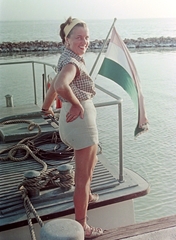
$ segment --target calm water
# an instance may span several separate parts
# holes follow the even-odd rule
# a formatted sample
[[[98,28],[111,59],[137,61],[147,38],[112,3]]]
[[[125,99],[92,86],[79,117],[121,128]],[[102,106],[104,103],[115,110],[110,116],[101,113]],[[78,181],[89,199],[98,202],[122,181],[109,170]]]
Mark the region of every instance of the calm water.
[[[58,36],[59,30],[59,26],[62,21],[22,21],[24,22],[12,21],[14,22],[8,21],[10,22],[0,22],[0,42],[7,41],[15,42],[22,41],[32,41],[36,40],[55,41],[60,41],[59,34]],[[176,37],[176,19],[137,19],[125,20],[117,19],[115,25],[117,30],[123,39],[128,38],[136,39],[139,37],[147,38],[150,37],[162,37],[160,36],[169,37]],[[113,20],[91,20],[87,21],[90,31],[90,36],[91,40],[100,39],[105,39],[108,32],[112,24]]]
[[[151,191],[148,195],[139,199],[135,200],[135,207],[136,219],[138,222],[153,219],[164,216],[172,215],[176,213],[176,190],[175,186],[176,178],[176,152],[175,143],[176,127],[175,123],[176,117],[176,96],[175,92],[176,86],[176,49],[164,50],[157,51],[153,50],[132,52],[131,55],[136,65],[141,81],[148,116],[150,124],[148,133],[143,134],[134,140],[133,133],[137,122],[136,115],[133,105],[127,94],[118,85],[108,80],[104,83],[98,76],[96,82],[123,98],[123,121],[124,153],[124,165],[138,173],[146,179],[150,184]],[[5,105],[4,94],[12,94],[14,97],[14,104],[18,104],[22,101],[31,102],[32,98],[31,67],[22,64],[22,71],[18,72],[18,67],[14,66],[8,67],[0,67],[0,73],[1,77],[0,84],[0,107]],[[118,162],[118,144],[117,121],[117,106],[112,106],[98,109],[98,123],[100,138],[104,153],[110,161],[113,166],[117,166]],[[152,37],[163,36],[176,36],[176,24],[170,20],[149,20],[137,21],[121,20],[116,24],[120,29],[122,38]],[[57,32],[56,22],[49,23],[45,22],[36,23],[26,22],[16,24],[16,31],[14,28],[14,23],[6,22],[9,29],[13,29],[12,31],[3,30],[3,34],[0,36],[3,41],[20,41],[25,41],[37,39],[48,40],[53,40],[53,31]],[[28,60],[38,60],[56,64],[60,54],[46,55],[27,55],[0,57],[0,62]],[[90,25],[95,38],[104,38],[107,31],[104,30],[98,31],[102,25],[100,22],[90,21]],[[89,71],[98,55],[95,53],[86,53],[85,58]],[[94,102],[110,99],[98,91]],[[41,96],[41,76],[37,75],[37,82],[38,95]],[[105,21],[105,26],[111,25],[111,21]],[[28,31],[24,32],[25,25]],[[40,26],[41,31],[37,32]],[[37,72],[42,68],[38,67]],[[49,26],[53,26],[51,31]]]

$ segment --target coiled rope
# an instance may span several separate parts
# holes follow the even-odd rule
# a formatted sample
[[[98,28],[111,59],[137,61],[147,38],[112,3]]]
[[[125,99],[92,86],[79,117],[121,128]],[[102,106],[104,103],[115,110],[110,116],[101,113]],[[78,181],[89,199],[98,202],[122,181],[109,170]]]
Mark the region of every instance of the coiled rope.
[[[12,124],[17,123],[26,123],[30,125],[27,127],[29,131],[32,131],[35,127],[38,128],[38,133],[34,136],[28,137],[23,139],[16,144],[8,148],[4,149],[0,151],[0,160],[4,161],[8,160],[17,161],[22,161],[28,158],[29,155],[31,155],[33,159],[34,159],[43,166],[43,168],[42,172],[45,172],[47,170],[47,166],[45,162],[40,159],[47,159],[45,160],[52,159],[62,160],[67,160],[71,161],[73,157],[74,153],[73,149],[63,144],[61,140],[58,132],[42,134],[41,136],[41,129],[39,125],[31,121],[27,120],[20,120],[16,119],[18,120],[10,120],[2,123],[2,125]],[[17,156],[18,150],[23,150],[23,156]],[[49,144],[50,145],[54,145],[53,149],[48,149]]]
[[[0,160],[6,161],[7,160],[18,161],[22,161],[28,158],[29,154],[39,163],[43,166],[43,168],[41,172],[45,172],[47,169],[47,165],[44,161],[37,157],[25,143],[27,143],[27,141],[33,139],[37,137],[41,134],[41,129],[39,125],[31,121],[27,120],[22,120],[16,119],[18,120],[11,120],[1,123],[1,125],[5,125],[15,123],[26,123],[30,125],[27,127],[29,131],[32,131],[35,127],[38,128],[38,131],[36,135],[29,137],[25,138],[20,141],[15,145],[1,151],[0,150],[0,155],[7,152],[7,155],[3,157],[0,157]],[[20,149],[25,150],[25,153],[23,157],[15,157],[17,150],[22,150]]]
[[[35,152],[35,154],[41,158],[48,160],[50,159],[65,160],[73,159],[72,158],[74,154],[74,153],[73,149],[67,146],[61,141],[60,136],[58,132],[53,132],[52,136],[51,138],[51,133],[48,133],[42,134],[42,136],[37,137],[31,141],[28,142],[28,146]],[[52,147],[52,149],[48,149],[51,147]]]

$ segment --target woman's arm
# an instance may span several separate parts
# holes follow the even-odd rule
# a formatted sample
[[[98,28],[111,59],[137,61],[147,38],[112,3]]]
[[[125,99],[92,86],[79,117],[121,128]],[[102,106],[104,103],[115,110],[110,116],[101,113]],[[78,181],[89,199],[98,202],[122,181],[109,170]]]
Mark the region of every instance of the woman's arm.
[[[56,94],[54,87],[54,83],[57,77],[57,74],[56,76],[52,81],[50,86],[46,94],[46,96],[43,103],[42,108],[42,112],[43,110],[46,114],[50,114],[54,115],[53,111],[50,108],[53,102],[57,96],[57,92]]]
[[[66,65],[65,65],[57,76],[54,82],[54,86],[55,92],[56,92],[62,97],[72,104],[72,105],[67,115],[66,121],[69,122],[75,120],[79,115],[82,119],[83,117],[84,110],[80,102],[73,92],[70,86],[70,84],[76,76],[77,70],[76,66],[72,64],[68,64]]]

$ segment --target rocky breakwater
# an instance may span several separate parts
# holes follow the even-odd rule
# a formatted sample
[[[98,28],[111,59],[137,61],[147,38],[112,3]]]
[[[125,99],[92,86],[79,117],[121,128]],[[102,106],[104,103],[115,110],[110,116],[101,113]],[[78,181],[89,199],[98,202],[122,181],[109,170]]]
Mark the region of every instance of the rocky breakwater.
[[[63,42],[44,41],[40,41],[36,40],[37,41],[19,42],[4,42],[0,44],[0,53],[11,53],[30,52],[62,52],[64,47],[65,46],[61,43]],[[176,47],[176,38],[166,37],[168,38],[162,37],[158,38],[149,38],[143,39],[145,38],[131,39],[124,39],[124,42],[128,48],[136,49],[141,48],[139,49],[148,48],[171,48]],[[91,51],[95,51],[101,49],[104,42],[104,40],[95,40],[90,42],[89,49],[87,50]],[[107,49],[109,42],[109,40],[105,46],[105,50]]]
[[[37,41],[19,42],[4,42],[0,44],[0,53],[23,52],[31,52],[48,51],[55,51],[62,50],[63,46],[64,45],[60,42],[45,41],[41,41],[35,40]]]
[[[128,48],[164,48],[169,47],[171,48],[176,47],[176,36],[175,38],[167,37],[161,37],[159,38],[145,38],[147,39],[141,38],[136,39],[138,40],[130,39],[124,39],[124,41]]]

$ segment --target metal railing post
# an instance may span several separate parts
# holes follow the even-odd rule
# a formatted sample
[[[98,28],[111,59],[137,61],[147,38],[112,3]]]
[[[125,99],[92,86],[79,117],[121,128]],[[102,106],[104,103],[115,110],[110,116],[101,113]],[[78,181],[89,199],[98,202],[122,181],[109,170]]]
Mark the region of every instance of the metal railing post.
[[[33,77],[34,91],[34,102],[37,106],[37,99],[36,88],[36,84],[35,73],[34,62],[32,62],[32,65]]]
[[[121,101],[118,105],[118,115],[119,125],[118,123],[119,127],[119,182],[123,182],[124,181],[123,178],[123,124],[122,109],[122,103]]]
[[[45,92],[47,92],[47,84],[46,71],[46,64],[43,64],[44,68],[44,80],[45,88]]]
[[[121,99],[121,98],[100,86],[96,84],[95,83],[96,88],[107,94],[112,97],[116,99],[117,100],[118,108],[118,118],[119,124],[118,122],[119,128],[118,127],[119,131],[119,182],[123,182],[124,181],[123,178],[124,177],[123,174],[123,132],[122,115],[122,105],[123,99]]]
[[[20,61],[18,62],[12,62],[4,63],[0,63],[0,66],[7,65],[23,64],[32,64],[32,68],[33,82],[34,99],[34,104],[38,105],[37,104],[37,99],[36,84],[35,68],[34,64],[37,63],[35,64],[40,64],[44,65],[44,74],[45,84],[47,81],[47,79],[46,66],[52,67],[54,70],[55,71],[56,71],[56,67],[55,65],[43,62],[35,61]]]

